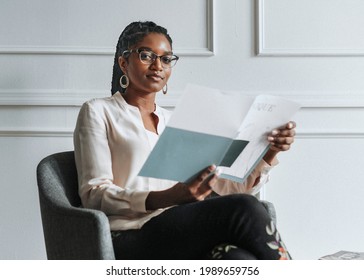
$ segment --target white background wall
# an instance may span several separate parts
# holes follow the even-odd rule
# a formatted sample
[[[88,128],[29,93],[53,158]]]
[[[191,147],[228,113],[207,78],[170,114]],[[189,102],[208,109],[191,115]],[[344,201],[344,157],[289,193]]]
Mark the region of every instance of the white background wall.
[[[173,108],[187,82],[229,90],[238,90],[245,94],[256,95],[261,93],[276,94],[301,102],[303,107],[297,116],[297,140],[291,151],[280,156],[280,165],[272,173],[272,178],[263,195],[275,204],[278,214],[278,226],[288,248],[295,259],[312,259],[341,250],[364,251],[364,190],[362,182],[364,159],[364,59],[363,0],[183,0],[157,0],[153,1],[99,0],[32,0],[0,0],[0,259],[46,259],[39,208],[35,171],[37,163],[50,153],[72,149],[72,133],[79,108],[83,102],[94,97],[108,96],[109,92],[114,49],[120,32],[132,20],[152,20],[167,27],[174,40],[174,50],[181,58],[170,81],[168,95],[159,97],[160,105]]]

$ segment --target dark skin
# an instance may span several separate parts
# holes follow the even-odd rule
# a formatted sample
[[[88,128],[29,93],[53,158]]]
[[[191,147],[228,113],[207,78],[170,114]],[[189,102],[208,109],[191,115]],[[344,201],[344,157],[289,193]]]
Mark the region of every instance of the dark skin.
[[[156,93],[160,91],[166,84],[171,74],[171,68],[163,68],[161,63],[158,58],[150,65],[142,63],[139,59],[138,54],[132,53],[127,59],[123,57],[119,57],[119,64],[122,70],[129,78],[129,85],[126,91],[123,95],[126,102],[138,108],[141,114],[144,126],[148,130],[158,134],[158,117],[154,114]],[[216,170],[216,166],[212,165],[207,168],[192,182],[188,184],[182,183],[178,183],[168,189],[161,191],[154,191],[150,192],[146,200],[146,210],[152,210],[203,200],[212,192],[212,186],[217,182],[219,173]],[[279,152],[289,150],[291,145],[294,141],[296,123],[290,122],[285,125],[272,131],[267,137],[271,147],[263,158],[268,164],[272,164],[275,158]],[[133,46],[133,49],[142,48],[147,48],[159,55],[170,54],[172,50],[170,43],[164,35],[155,33],[150,33],[140,42]],[[251,189],[254,185],[247,187]]]
[[[293,143],[294,143],[294,138],[296,134],[295,130],[296,126],[295,122],[292,121],[287,123],[287,124],[283,126],[273,130],[267,137],[267,140],[271,143],[270,148],[266,154],[263,159],[269,164],[271,165],[274,159],[278,153],[284,151],[288,151]]]
[[[142,116],[143,122],[146,129],[151,131],[157,134],[158,117],[154,114],[155,106],[155,99],[156,93],[164,87],[172,73],[170,68],[163,69],[160,59],[156,59],[151,65],[144,64],[140,61],[137,53],[132,53],[127,59],[123,57],[119,57],[119,64],[124,73],[129,77],[130,83],[124,95],[124,99],[131,105],[138,107]],[[150,49],[158,55],[170,54],[172,52],[171,45],[164,35],[155,33],[151,33],[145,37],[142,41],[135,45],[132,49],[143,48]]]

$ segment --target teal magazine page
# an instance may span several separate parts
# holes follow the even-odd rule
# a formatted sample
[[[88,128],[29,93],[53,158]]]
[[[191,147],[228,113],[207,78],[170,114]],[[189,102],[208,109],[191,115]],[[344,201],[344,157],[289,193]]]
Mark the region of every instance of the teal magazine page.
[[[182,182],[187,182],[194,179],[200,172],[214,163],[222,172],[220,177],[242,183],[262,158],[269,147],[266,135],[272,130],[287,123],[301,107],[298,103],[275,96],[262,95],[255,97],[245,95],[240,92],[227,92],[216,89],[189,84],[186,88],[181,99],[177,105],[171,118],[156,144],[139,173],[139,176],[158,178]]]

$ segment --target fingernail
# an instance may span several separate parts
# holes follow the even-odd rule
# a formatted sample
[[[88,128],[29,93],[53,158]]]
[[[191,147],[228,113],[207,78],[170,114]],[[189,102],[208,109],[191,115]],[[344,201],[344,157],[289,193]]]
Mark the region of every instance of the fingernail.
[[[272,133],[272,135],[276,135],[280,132],[277,130],[273,130]]]
[[[270,136],[268,136],[268,141],[274,141],[274,137]]]
[[[289,122],[287,126],[289,129],[293,128],[293,123]]]
[[[220,168],[216,168],[215,174],[216,176],[220,176],[222,172]]]

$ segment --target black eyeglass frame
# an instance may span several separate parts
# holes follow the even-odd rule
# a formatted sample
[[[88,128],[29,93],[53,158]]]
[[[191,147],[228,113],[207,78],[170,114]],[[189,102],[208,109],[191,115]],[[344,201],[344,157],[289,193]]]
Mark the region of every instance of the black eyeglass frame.
[[[167,54],[158,56],[157,54],[150,50],[149,50],[142,48],[141,49],[137,49],[125,50],[122,54],[123,57],[126,57],[130,55],[130,54],[134,52],[138,54],[139,56],[139,60],[144,64],[150,65],[154,63],[157,58],[159,58],[161,62],[162,67],[165,68],[170,68],[174,67],[179,59],[180,58],[176,55],[172,54]],[[144,51],[152,54],[152,60],[150,63],[145,61],[141,58],[141,53]],[[174,65],[171,65],[169,66],[164,63],[162,59],[164,57],[172,57],[171,62]]]

